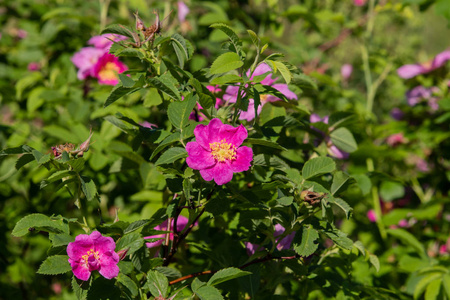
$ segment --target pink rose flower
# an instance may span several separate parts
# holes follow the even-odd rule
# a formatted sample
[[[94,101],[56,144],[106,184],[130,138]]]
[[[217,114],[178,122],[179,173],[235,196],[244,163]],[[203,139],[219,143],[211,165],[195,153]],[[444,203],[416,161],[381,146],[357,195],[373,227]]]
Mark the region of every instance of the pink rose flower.
[[[376,222],[377,219],[375,211],[372,209],[370,209],[367,213],[367,217],[369,220],[369,221],[373,223]]]
[[[119,81],[118,74],[122,73],[128,69],[124,63],[120,62],[117,57],[109,53],[105,53],[104,55],[100,57],[94,66],[92,70],[93,76],[98,79],[99,84],[110,85],[116,85]]]
[[[78,69],[77,76],[78,80],[83,80],[90,76],[93,77],[93,68],[96,64],[98,60],[101,56],[105,54],[104,50],[91,47],[84,47],[79,52],[75,53],[71,60]]]
[[[161,234],[144,237],[144,239],[148,239],[161,238],[161,240],[146,243],[147,248],[154,248],[160,246],[163,242],[163,238],[164,238],[166,234],[165,233]],[[186,217],[179,215],[177,221],[177,231],[179,232],[183,231],[187,224],[188,224],[188,220]],[[168,229],[168,220],[166,220],[162,223],[153,228],[156,230],[163,231],[167,231]],[[174,237],[173,231],[173,227],[174,221],[172,218],[171,223],[171,229],[172,229],[169,235],[169,239],[172,241]]]
[[[276,224],[274,233],[275,241],[276,242],[278,243],[276,247],[279,251],[283,250],[287,250],[290,249],[293,240],[295,235],[295,231],[285,237],[279,241],[278,237],[282,235],[284,233],[285,229],[282,225],[278,224]],[[248,242],[245,242],[246,249],[249,256],[253,255],[256,251],[261,251],[264,249],[262,246]]]
[[[74,276],[81,280],[86,281],[89,279],[92,271],[98,270],[101,275],[107,279],[111,279],[118,276],[119,268],[117,265],[119,261],[119,257],[115,250],[116,245],[114,241],[111,237],[103,237],[100,232],[94,231],[89,235],[85,234],[81,234],[76,237],[75,241],[68,244],[67,252]]]
[[[297,99],[297,95],[289,89],[288,84],[274,84],[277,78],[273,79],[272,74],[268,74],[260,83],[263,85],[267,85],[273,87],[284,95],[289,99]],[[239,119],[242,120],[252,121],[255,117],[254,99],[249,99],[249,105],[247,111],[241,111]],[[237,100],[239,88],[238,86],[228,86],[225,94],[223,98],[227,101],[234,104]],[[251,75],[250,80],[251,80],[256,76],[258,76],[268,72],[272,72],[272,70],[267,64],[263,63],[257,66],[254,71]],[[263,94],[265,95],[260,95],[260,100],[261,104],[258,108],[258,114],[260,113],[264,104],[268,102],[274,102],[282,99],[272,95],[267,95]],[[250,76],[250,71],[248,71],[246,76]]]
[[[241,146],[242,143],[248,136],[246,128],[242,125],[235,127],[227,124],[223,124],[220,119],[214,118],[206,125],[200,124],[193,130],[197,141],[187,143],[186,148],[188,155],[186,162],[190,168],[200,171],[202,178],[207,181],[214,180],[216,184],[222,185],[231,181],[234,173],[246,171],[250,168],[250,163],[253,159],[253,154],[252,149],[246,146]]]
[[[30,62],[27,67],[28,71],[36,71],[40,70],[41,67],[39,63],[37,62]]]
[[[178,19],[180,22],[181,23],[185,21],[188,14],[190,10],[189,9],[187,5],[182,1],[178,1],[177,3],[178,11]]]
[[[398,133],[390,135],[386,140],[386,143],[391,147],[395,147],[399,145],[407,143],[409,141],[404,137],[403,133]]]
[[[412,78],[418,75],[428,73],[445,65],[445,64],[450,58],[450,50],[446,50],[436,55],[432,61],[428,62],[419,64],[419,63],[415,64],[411,64],[405,65],[397,69],[397,74],[402,78],[407,79]]]
[[[341,75],[344,80],[348,80],[350,77],[353,71],[353,66],[350,64],[343,64],[341,68]]]
[[[354,0],[354,5],[357,6],[363,6],[365,5],[367,0]]]

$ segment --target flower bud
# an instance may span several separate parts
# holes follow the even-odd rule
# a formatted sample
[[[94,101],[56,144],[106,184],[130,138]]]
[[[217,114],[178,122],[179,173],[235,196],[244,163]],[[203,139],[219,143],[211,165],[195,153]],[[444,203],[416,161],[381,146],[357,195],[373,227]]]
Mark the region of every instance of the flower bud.
[[[143,21],[142,21],[138,15],[138,12],[137,12],[135,13],[134,13],[136,20],[136,30],[141,31],[142,31],[146,30],[146,26],[145,26]]]

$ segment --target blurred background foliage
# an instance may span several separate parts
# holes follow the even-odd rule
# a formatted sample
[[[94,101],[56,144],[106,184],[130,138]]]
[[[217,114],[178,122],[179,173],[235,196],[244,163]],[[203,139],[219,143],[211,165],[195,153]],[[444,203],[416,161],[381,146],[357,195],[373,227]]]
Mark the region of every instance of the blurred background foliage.
[[[432,270],[430,274],[443,271],[442,287],[434,298],[430,288],[428,299],[442,299],[449,294],[448,251],[449,221],[449,106],[446,81],[450,79],[446,66],[432,73],[407,80],[400,78],[395,70],[402,65],[428,61],[448,47],[450,3],[444,0],[367,1],[364,6],[356,6],[353,1],[326,0],[184,1],[190,10],[184,21],[178,18],[177,1],[119,0],[115,1],[5,0],[0,4],[0,149],[26,144],[44,153],[49,153],[52,146],[69,142],[79,145],[88,137],[90,126],[95,134],[91,149],[85,156],[89,164],[83,174],[95,179],[101,200],[100,211],[96,205],[87,206],[92,215],[110,221],[117,217],[124,221],[146,218],[169,200],[165,179],[148,160],[153,149],[148,145],[133,152],[133,138],[102,119],[119,111],[135,121],[152,123],[164,128],[169,127],[157,112],[166,109],[152,91],[135,93],[105,108],[103,104],[112,87],[99,85],[92,80],[79,81],[71,57],[108,24],[117,23],[134,26],[132,13],[138,11],[141,18],[150,25],[154,20],[154,8],[164,17],[163,31],[168,34],[179,32],[193,44],[195,52],[186,69],[193,72],[209,65],[221,52],[226,35],[209,27],[212,23],[223,22],[234,28],[245,41],[244,47],[250,48],[251,41],[246,34],[247,28],[255,31],[268,46],[268,54],[279,52],[286,54],[284,59],[314,79],[317,89],[296,89],[300,95],[299,102],[305,110],[323,117],[339,110],[355,114],[351,126],[360,149],[338,164],[362,183],[366,183],[366,190],[350,189],[345,196],[354,210],[352,219],[344,221],[340,227],[352,237],[361,240],[367,249],[380,257],[381,268],[378,273],[363,262],[363,258],[355,259],[343,276],[362,284],[390,290],[393,298],[407,299],[413,295],[418,282],[424,278],[423,269],[443,266],[447,271]],[[27,240],[10,237],[17,220],[30,213],[79,217],[70,194],[51,185],[40,190],[40,182],[49,176],[48,170],[32,163],[16,171],[16,158],[0,155],[0,244],[0,294],[26,299],[73,299],[68,275],[48,276],[36,275],[35,271],[46,256],[50,243],[46,237],[34,233]],[[404,94],[418,84],[442,87],[439,112],[433,113],[426,107],[409,107]],[[409,142],[394,147],[386,143],[387,137],[400,131]],[[378,200],[384,217],[375,223],[366,216]],[[400,108],[407,117],[398,121],[390,115],[393,108]],[[341,76],[341,66],[348,63],[354,68],[349,78]],[[139,61],[129,58],[126,62],[130,69],[139,68]],[[404,229],[392,228],[404,219],[411,223]],[[419,159],[427,162],[428,170],[418,170]],[[309,299],[321,299],[323,291],[309,294]],[[340,299],[347,299],[345,292],[329,293]],[[214,237],[215,233],[198,231],[193,234]],[[374,91],[369,85],[380,78],[380,83]],[[447,252],[439,254],[439,247],[446,244]],[[289,288],[295,293],[297,282]],[[237,251],[229,246],[222,251]],[[87,223],[96,224],[93,216]],[[264,271],[272,273],[272,265]],[[201,265],[201,254],[196,258]],[[248,57],[256,55],[249,50]],[[369,105],[371,91],[373,103]]]

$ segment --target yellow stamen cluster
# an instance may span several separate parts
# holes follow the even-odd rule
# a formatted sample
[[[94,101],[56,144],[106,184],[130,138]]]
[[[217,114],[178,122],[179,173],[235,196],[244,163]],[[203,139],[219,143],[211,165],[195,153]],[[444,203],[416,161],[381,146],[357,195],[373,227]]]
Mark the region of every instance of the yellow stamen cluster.
[[[110,80],[115,79],[117,78],[117,74],[120,70],[118,66],[114,63],[113,62],[109,62],[105,64],[105,66],[100,70],[99,75],[99,77],[103,80]]]
[[[213,155],[214,159],[218,162],[223,162],[228,160],[232,160],[236,159],[236,147],[230,143],[226,143],[226,142],[225,138],[219,142],[210,143],[211,154]]]
[[[95,250],[91,248],[86,254],[82,256],[82,258],[87,266],[88,262],[88,258],[93,254],[95,259],[98,260],[99,260],[99,255],[98,251],[93,251]]]

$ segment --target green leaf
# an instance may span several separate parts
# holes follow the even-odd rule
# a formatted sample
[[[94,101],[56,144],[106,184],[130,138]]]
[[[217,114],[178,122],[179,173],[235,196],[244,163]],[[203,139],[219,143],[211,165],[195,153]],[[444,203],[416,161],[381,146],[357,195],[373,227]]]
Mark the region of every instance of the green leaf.
[[[416,237],[407,231],[403,229],[398,228],[396,229],[387,229],[387,233],[401,240],[405,243],[413,247],[421,256],[426,257],[426,252],[424,246],[418,241]]]
[[[190,93],[183,101],[173,102],[169,104],[167,113],[170,121],[175,127],[179,129],[183,129],[187,125],[189,121],[189,117],[193,110],[197,102],[197,97],[192,96]]]
[[[72,270],[71,266],[68,261],[69,256],[65,255],[54,255],[56,256],[51,256],[46,259],[41,265],[38,271],[36,272],[39,274],[49,275],[53,275],[65,273]]]
[[[335,205],[341,209],[344,213],[347,219],[349,219],[352,211],[353,210],[348,203],[343,200],[340,198],[329,198],[329,202]]]
[[[120,272],[119,273],[117,277],[117,282],[119,282],[121,284],[130,292],[131,296],[136,297],[137,297],[139,292],[138,287],[134,281],[129,277]]]
[[[35,160],[34,156],[31,154],[30,154],[26,153],[28,154],[23,154],[23,155],[19,157],[15,164],[15,169],[18,170],[27,164]],[[1,157],[1,153],[0,155]]]
[[[291,79],[291,84],[293,84],[299,87],[300,88],[306,89],[310,89],[317,90],[318,88],[317,83],[310,77],[304,74],[293,74],[292,81]]]
[[[184,66],[185,61],[186,61],[190,58],[189,56],[189,52],[187,48],[186,41],[180,34],[176,33],[171,36],[171,43],[174,49],[178,59],[180,67],[183,68]]]
[[[304,179],[309,179],[313,177],[327,173],[333,172],[335,170],[336,166],[335,162],[331,158],[327,157],[319,157],[308,160],[303,167],[302,171],[302,175]]]
[[[29,231],[30,227],[35,229],[49,232],[60,233],[68,233],[68,225],[64,223],[61,219],[57,220],[54,220],[42,214],[31,214],[21,219],[15,226],[12,232],[12,236],[20,237],[26,235]]]
[[[35,149],[27,145],[23,145],[21,146],[12,148],[8,148],[4,149],[0,152],[0,156],[7,155],[21,154],[30,153]]]
[[[404,186],[400,183],[391,181],[383,181],[380,186],[380,195],[383,199],[384,201],[389,202],[390,202],[396,199],[402,198],[405,194],[405,190]]]
[[[155,77],[149,78],[147,79],[149,83],[157,89],[166,94],[171,98],[177,101],[181,101],[181,96],[176,86],[178,83],[175,78],[168,73],[165,73],[159,77]]]
[[[102,30],[101,34],[111,33],[113,34],[117,34],[128,37],[132,39],[133,39],[132,30],[132,29],[126,26],[118,24],[113,24],[106,27],[106,28]]]
[[[182,277],[182,276],[181,272],[176,269],[168,267],[164,267],[160,266],[161,267],[156,267],[156,271],[157,271],[166,276],[166,277],[177,278]]]
[[[300,230],[296,232],[293,242],[293,247],[296,253],[304,257],[312,255],[316,251],[318,247],[318,243],[314,243],[319,237],[317,230],[310,226],[303,226],[301,233]]]
[[[153,296],[158,297],[160,294],[164,297],[168,296],[167,295],[169,283],[167,277],[157,271],[154,271],[150,270],[147,275],[147,285],[150,291]]]
[[[332,231],[324,231],[325,234],[337,245],[342,248],[347,250],[351,250],[353,246],[353,241],[347,237],[347,235],[341,231],[337,229],[333,229]]]
[[[181,140],[180,139],[181,135],[180,132],[176,132],[166,137],[158,146],[152,153],[150,160],[152,160],[158,153],[171,144]]]
[[[63,171],[58,171],[54,173],[45,180],[41,182],[40,187],[41,189],[48,185],[50,183],[60,180],[64,178],[68,178],[67,179],[76,175],[76,172],[68,170],[61,170]]]
[[[362,195],[367,195],[371,191],[372,185],[371,181],[369,177],[363,174],[356,174],[351,176],[356,180],[357,184],[360,189],[362,193]]]
[[[333,195],[334,195],[344,188],[347,183],[348,185],[349,180],[351,177],[341,171],[339,171],[335,173],[333,177],[333,181],[330,190]]]
[[[139,232],[132,232],[122,236],[117,242],[116,245],[116,251],[118,251],[128,249],[127,255],[128,254],[132,254],[144,245],[144,240],[141,236]]]
[[[283,206],[288,206],[292,204],[294,197],[292,196],[283,196],[285,197],[281,197],[276,200],[278,204],[282,205]]]
[[[442,284],[444,288],[444,290],[448,299],[450,299],[450,274],[444,274],[442,278]]]
[[[172,163],[175,161],[182,158],[187,157],[187,153],[185,149],[185,148],[178,147],[174,147],[169,149],[161,155],[161,156],[155,163],[156,167],[157,165],[168,164]]]
[[[425,290],[428,285],[432,282],[439,279],[441,277],[441,273],[431,273],[431,274],[424,276],[416,285],[414,291],[414,299],[418,299],[422,294]]]
[[[356,151],[358,147],[356,142],[352,134],[348,129],[344,127],[341,127],[331,132],[330,137],[333,144],[338,148],[343,151],[350,153]]]
[[[239,55],[233,52],[228,52],[221,55],[215,60],[211,66],[210,70],[210,74],[217,74],[229,72],[229,71],[234,70],[242,66],[244,64],[243,63],[240,59]]]
[[[78,158],[76,159],[70,160],[70,161],[66,163],[68,164],[72,167],[73,171],[77,172],[81,172],[84,168],[85,163],[85,159],[83,158]]]
[[[212,79],[211,82],[212,85],[222,85],[232,83],[242,83],[244,82],[243,78],[237,75],[233,74],[226,74]]]
[[[202,300],[222,300],[224,299],[219,290],[212,286],[210,286],[206,285],[208,286],[203,286],[196,290],[195,294]]]
[[[88,292],[89,288],[90,287],[89,282],[79,280],[74,276],[73,275],[71,285],[72,283],[72,288],[74,291],[76,295],[78,300],[85,300],[87,297]]]
[[[237,268],[231,267],[230,268],[226,268],[218,271],[211,277],[207,283],[207,285],[212,286],[216,285],[223,282],[227,281],[244,276],[250,275],[251,273],[252,272],[243,271]]]
[[[274,142],[261,139],[246,138],[245,143],[260,145],[276,149],[284,151],[286,151],[288,150],[279,144]]]
[[[437,279],[428,284],[427,289],[426,287],[425,298],[427,300],[437,300],[440,293],[441,288],[441,284],[442,282],[440,278],[438,279]]]
[[[380,264],[379,260],[377,256],[373,254],[370,254],[369,256],[369,260],[372,265],[373,265],[377,272],[379,272],[380,268]]]
[[[241,42],[238,37],[234,30],[227,25],[222,23],[215,23],[210,26],[210,27],[221,30],[223,32],[229,37],[233,46],[234,50],[238,55],[239,53],[240,58],[244,58],[246,56],[245,55],[242,50],[241,43]]]
[[[131,88],[135,85],[135,81],[130,77],[122,73],[118,75],[121,82],[122,82],[122,86],[126,88]]]
[[[63,233],[59,234],[50,233],[49,236],[49,237],[52,242],[52,246],[55,247],[64,246],[69,244],[69,243],[74,241],[74,238],[68,234],[67,233]]]
[[[145,219],[143,220],[139,220],[132,223],[124,230],[124,234],[130,233],[141,228],[149,223],[150,221],[149,219]]]
[[[80,179],[82,190],[85,195],[87,200],[90,201],[98,197],[96,185],[92,179],[84,176],[80,176]]]
[[[260,44],[260,40],[259,38],[255,32],[251,30],[247,30],[248,34],[249,34],[253,44],[254,44],[258,49]]]
[[[284,63],[279,61],[274,61],[274,63],[277,69],[281,74],[287,85],[288,84],[290,83],[292,79],[292,75],[290,71]]]
[[[104,107],[106,107],[110,105],[119,99],[124,96],[135,92],[141,89],[141,87],[135,88],[126,87],[122,86],[118,85],[120,86],[116,86],[111,92],[105,102]]]

